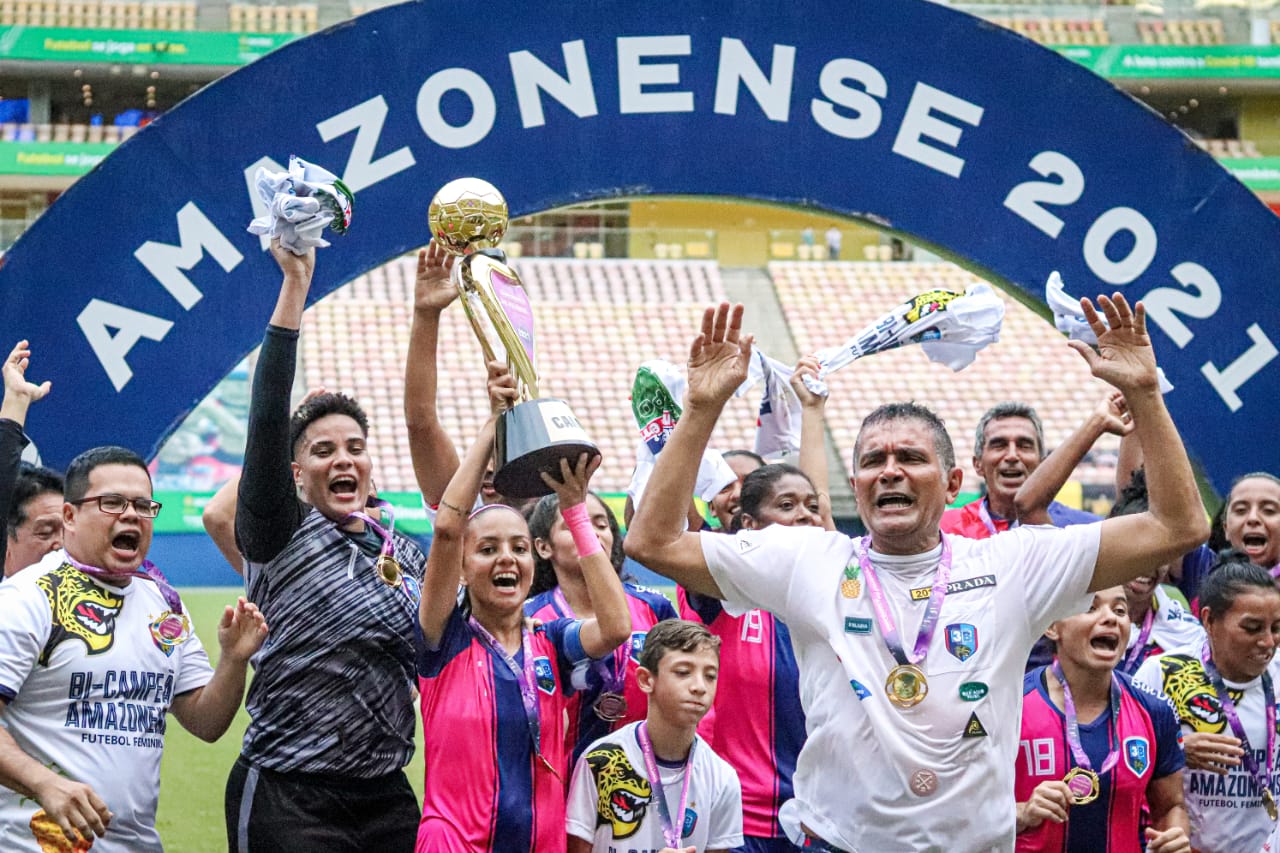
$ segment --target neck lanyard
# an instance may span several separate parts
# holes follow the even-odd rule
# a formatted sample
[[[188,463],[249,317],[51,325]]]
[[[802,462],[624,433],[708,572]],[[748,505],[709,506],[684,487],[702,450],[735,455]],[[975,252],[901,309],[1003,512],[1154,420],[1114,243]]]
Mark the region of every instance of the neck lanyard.
[[[378,499],[373,503],[381,510],[380,515],[385,513],[389,522],[386,527],[363,511],[357,511],[350,513],[345,517],[344,522],[354,519],[363,520],[382,540],[379,558],[390,558],[394,556],[394,543],[393,536],[395,528],[395,516],[393,507],[388,501]]]
[[[468,623],[482,643],[492,654],[496,655],[515,676],[519,687],[534,754],[555,776],[560,776],[541,753],[540,709],[537,690],[530,631],[522,628],[522,649],[523,665],[517,663],[514,658],[474,616],[468,616]]]
[[[665,788],[662,782],[654,748],[648,733],[647,722],[642,722],[637,725],[636,734],[644,759],[652,793],[651,799],[657,809],[666,846],[674,849],[679,848],[683,833],[684,816],[686,811],[692,773],[691,767],[696,747],[696,738],[690,749],[682,770],[683,777],[677,815],[679,823],[674,822],[666,797]]]
[[[1146,614],[1135,645],[1129,652],[1121,667],[1121,671],[1128,675],[1132,675],[1142,663],[1146,656],[1146,649],[1153,627],[1156,601],[1155,603],[1154,596]]]
[[[1201,659],[1206,674],[1220,702],[1223,712],[1234,735],[1240,740],[1244,752],[1242,762],[1260,791],[1263,804],[1273,821],[1277,818],[1277,805],[1271,790],[1275,767],[1276,721],[1277,715],[1273,685],[1269,672],[1264,671],[1261,677],[1265,709],[1266,741],[1265,768],[1260,768],[1250,744],[1237,710],[1221,675],[1211,658],[1208,641],[1202,646]]]
[[[595,661],[592,666],[604,683],[604,688],[607,693],[621,694],[625,681],[630,642],[621,644],[612,654],[612,666],[601,660]],[[577,618],[576,613],[567,601],[561,587],[557,585],[552,592],[552,598],[555,606],[560,615],[570,618]]]
[[[67,553],[65,557],[66,562],[86,575],[110,583],[117,584],[127,578],[136,577],[152,581],[157,587],[170,609],[175,615],[182,616],[183,610],[180,597],[159,569],[149,561],[144,561],[138,570],[119,572],[112,572],[82,563]]]
[[[979,503],[978,508],[978,512],[980,519],[988,531],[989,535],[994,536],[1000,532],[996,526],[991,513],[989,509],[988,498],[984,497]],[[1019,522],[1015,519],[1008,521],[1008,529],[1011,530],[1019,527]]]
[[[1065,734],[1075,765],[1086,770],[1092,770],[1091,762],[1083,747],[1075,704],[1066,678],[1059,661],[1055,659],[1050,670],[1062,687],[1064,696]],[[1106,774],[1116,765],[1120,756],[1120,746],[1118,733],[1121,699],[1118,679],[1113,670],[1111,674],[1109,708],[1111,717],[1109,723],[1109,751],[1098,771],[1099,774]]]
[[[931,591],[930,598],[910,655],[905,651],[882,586],[870,559],[871,539],[868,535],[861,540],[859,560],[861,569],[864,574],[878,624],[886,646],[899,665],[913,665],[923,660],[927,652],[939,619],[941,609],[946,595],[952,565],[952,551],[947,537],[941,534],[941,554]]]

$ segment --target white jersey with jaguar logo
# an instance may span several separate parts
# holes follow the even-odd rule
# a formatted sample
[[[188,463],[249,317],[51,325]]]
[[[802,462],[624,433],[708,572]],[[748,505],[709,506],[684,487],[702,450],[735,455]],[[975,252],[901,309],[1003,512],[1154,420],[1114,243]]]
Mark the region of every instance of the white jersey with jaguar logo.
[[[137,578],[123,588],[101,584],[64,562],[65,552],[60,549],[0,585],[0,697],[8,703],[1,716],[8,732],[27,755],[58,773],[91,786],[115,815],[104,837],[93,841],[93,853],[136,853],[163,849],[154,825],[159,793],[160,761],[172,698],[205,685],[213,675],[209,660],[186,617],[173,613],[155,583]],[[34,800],[0,786],[0,851],[43,851],[39,837],[54,838],[62,833]]]

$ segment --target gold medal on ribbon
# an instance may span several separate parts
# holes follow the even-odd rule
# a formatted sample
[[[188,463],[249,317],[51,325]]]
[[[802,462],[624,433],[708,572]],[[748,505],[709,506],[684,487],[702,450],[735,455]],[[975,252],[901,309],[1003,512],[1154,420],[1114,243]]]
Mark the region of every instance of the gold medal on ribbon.
[[[1278,809],[1275,798],[1270,790],[1264,790],[1262,793],[1262,803],[1267,813],[1272,821],[1276,821],[1280,816],[1280,809]]]
[[[391,555],[383,554],[378,557],[375,566],[379,579],[388,586],[395,588],[401,587],[402,581],[402,568]]]
[[[1090,769],[1077,766],[1072,769],[1063,779],[1071,792],[1073,805],[1085,805],[1097,799],[1100,791],[1100,781],[1097,773]]]
[[[893,668],[886,679],[885,688],[889,702],[902,709],[913,707],[923,701],[928,692],[928,683],[925,674],[919,667],[909,664],[902,664]]]

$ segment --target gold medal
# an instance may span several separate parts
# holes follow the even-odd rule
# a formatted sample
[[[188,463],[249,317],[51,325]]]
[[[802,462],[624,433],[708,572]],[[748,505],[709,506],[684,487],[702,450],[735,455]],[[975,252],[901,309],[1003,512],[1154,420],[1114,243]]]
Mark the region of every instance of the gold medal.
[[[1280,809],[1277,808],[1277,804],[1275,798],[1270,790],[1264,790],[1262,794],[1262,803],[1269,816],[1272,821],[1276,821],[1280,816]]]
[[[397,561],[391,555],[383,554],[378,557],[375,566],[379,579],[388,586],[395,588],[401,587],[402,581],[402,570]]]
[[[909,664],[901,664],[891,670],[885,682],[885,689],[889,701],[896,706],[903,709],[912,707],[920,703],[928,693],[928,683],[925,674],[919,667]]]
[[[1100,781],[1098,775],[1093,770],[1076,766],[1063,779],[1072,794],[1072,804],[1077,805],[1085,805],[1097,799],[1100,791]]]

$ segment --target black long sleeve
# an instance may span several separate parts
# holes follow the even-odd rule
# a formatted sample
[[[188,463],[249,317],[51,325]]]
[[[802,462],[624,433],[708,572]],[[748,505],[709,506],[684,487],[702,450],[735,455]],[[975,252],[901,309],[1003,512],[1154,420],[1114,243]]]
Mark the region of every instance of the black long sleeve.
[[[29,441],[22,429],[15,421],[5,418],[0,420],[0,535],[0,548],[4,547],[3,543],[7,541],[8,534],[7,523],[13,491],[17,480],[22,453]]]
[[[240,551],[248,560],[259,563],[269,562],[282,551],[298,528],[305,514],[305,505],[297,498],[290,466],[291,452],[288,441],[290,395],[296,366],[298,331],[269,325],[265,334],[253,380],[243,471],[239,485],[235,529]]]

